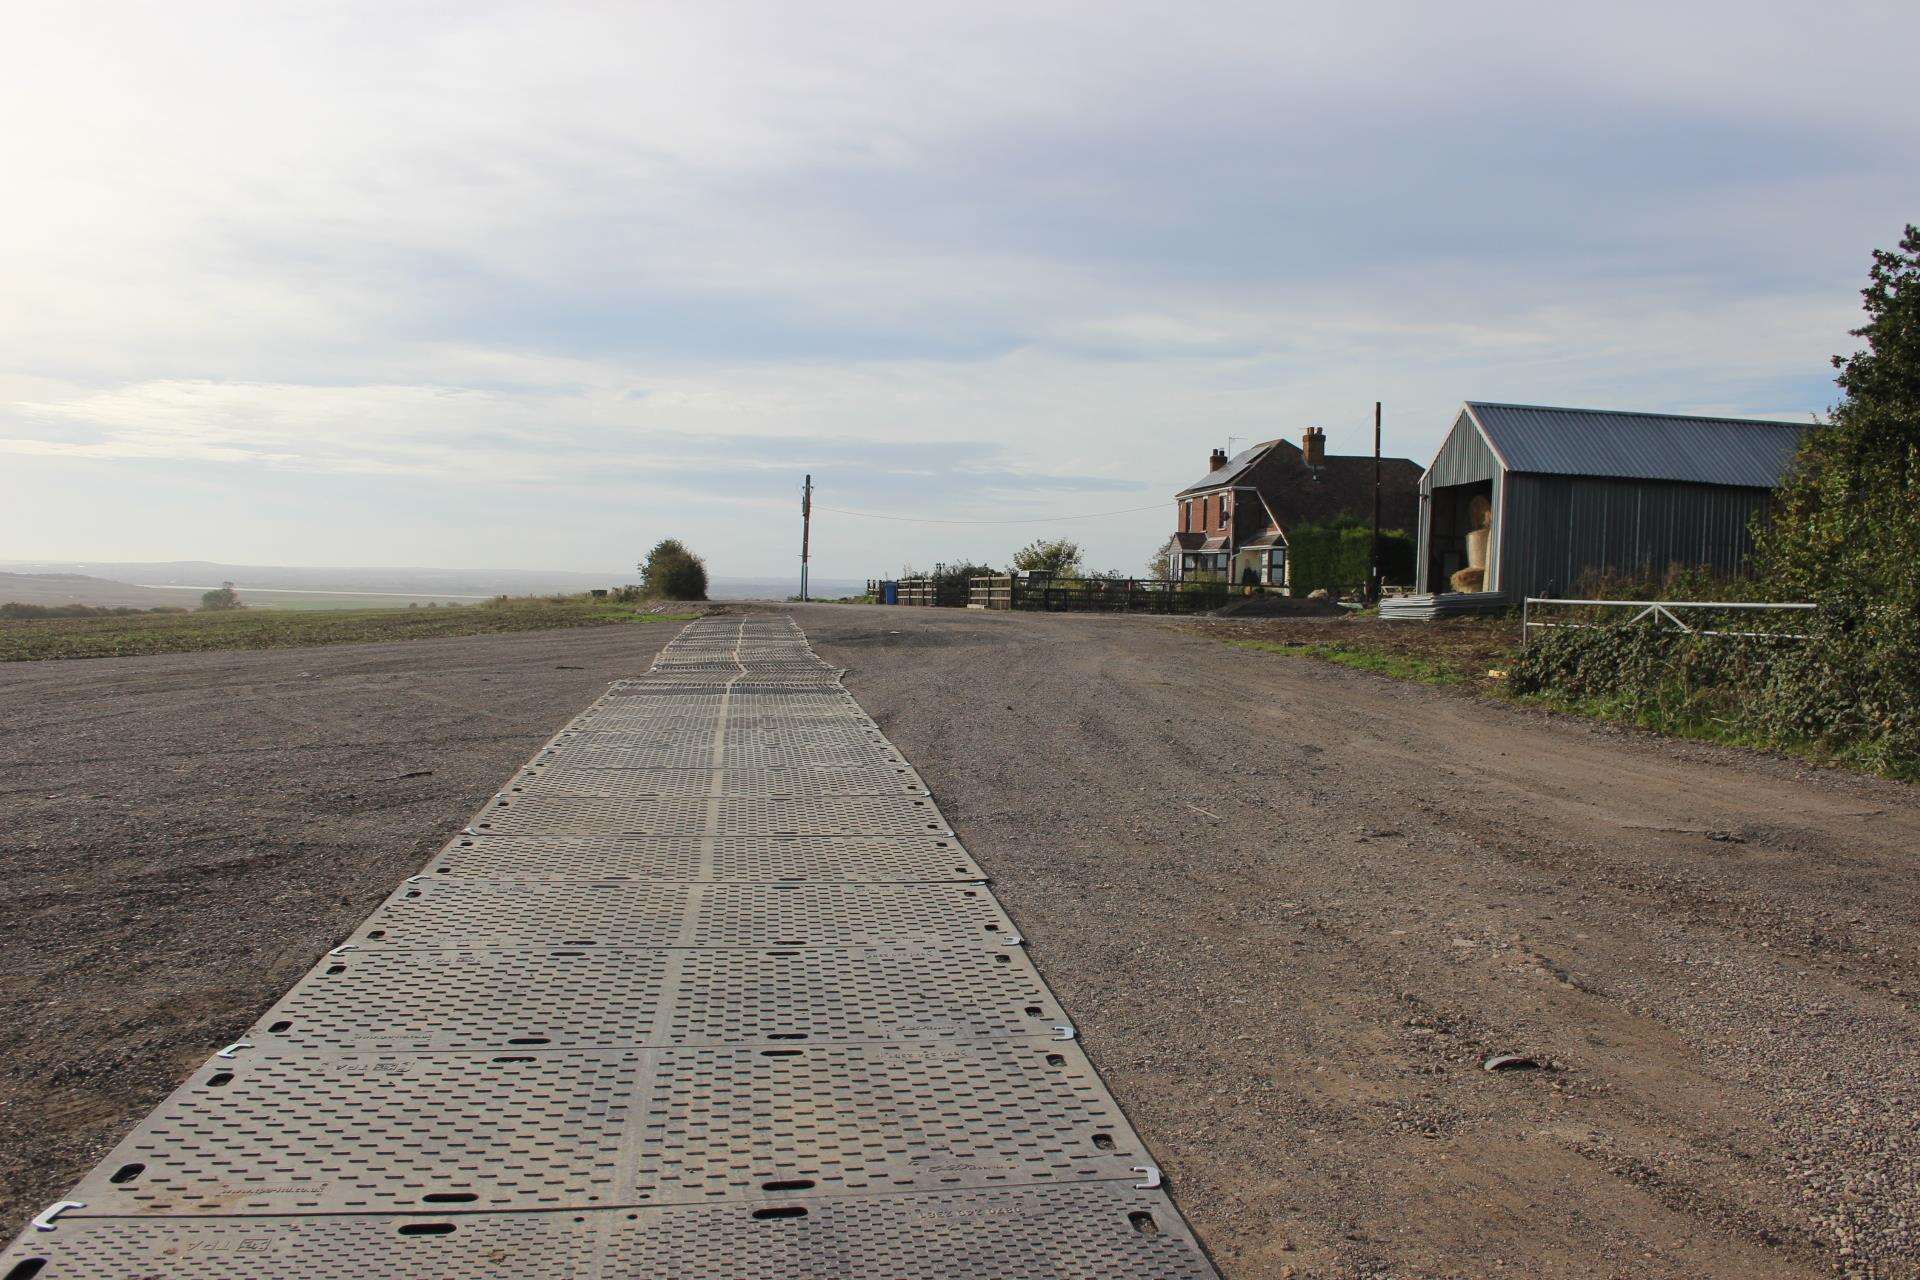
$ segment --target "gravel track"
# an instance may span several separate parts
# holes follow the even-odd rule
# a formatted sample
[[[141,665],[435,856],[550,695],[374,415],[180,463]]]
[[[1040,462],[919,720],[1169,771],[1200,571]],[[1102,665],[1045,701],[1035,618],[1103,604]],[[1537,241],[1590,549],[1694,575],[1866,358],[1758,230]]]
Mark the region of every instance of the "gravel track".
[[[1912,788],[1704,744],[1671,742],[1298,659],[1243,651],[1145,619],[814,606],[795,611],[823,658],[851,668],[846,683],[920,772],[996,888],[1120,1099],[1170,1172],[1181,1205],[1230,1277],[1546,1276],[1723,1277],[1920,1274],[1920,1015],[1920,798]],[[1549,1069],[1485,1072],[1482,1061],[1504,1051],[1529,1054]]]
[[[996,889],[1229,1280],[1299,1277],[1754,1277],[1918,1275],[1920,807],[1914,789],[1706,745],[1673,743],[1301,660],[1233,649],[1158,621],[817,605],[792,612],[927,781]],[[0,1230],[10,1236],[208,1053],[230,1040],[452,833],[551,732],[617,678],[644,670],[670,624],[370,645],[0,667],[0,1009],[14,1033],[0,1059]],[[1494,1052],[1529,1053],[1548,1069],[1484,1072]]]

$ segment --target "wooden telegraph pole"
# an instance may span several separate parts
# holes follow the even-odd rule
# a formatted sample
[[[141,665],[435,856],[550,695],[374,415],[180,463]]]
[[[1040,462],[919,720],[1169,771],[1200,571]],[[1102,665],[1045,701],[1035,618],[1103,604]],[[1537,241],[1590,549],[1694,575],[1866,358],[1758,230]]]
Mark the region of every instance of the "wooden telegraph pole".
[[[800,597],[803,602],[808,599],[808,572],[811,507],[811,476],[807,473],[803,486],[802,508],[803,524],[800,577]],[[1377,525],[1377,498],[1376,500],[1376,527]]]
[[[1381,508],[1381,431],[1382,409],[1381,402],[1376,402],[1374,420],[1372,519],[1369,592],[1371,602],[1376,603],[1381,599],[1383,591],[1380,532]]]

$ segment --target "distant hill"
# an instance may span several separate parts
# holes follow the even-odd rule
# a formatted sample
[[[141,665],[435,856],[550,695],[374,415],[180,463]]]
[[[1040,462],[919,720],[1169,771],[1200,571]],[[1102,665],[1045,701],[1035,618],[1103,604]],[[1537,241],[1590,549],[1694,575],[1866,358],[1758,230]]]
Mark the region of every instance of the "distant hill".
[[[194,607],[200,603],[200,593],[196,591],[152,589],[77,573],[22,573],[0,572],[0,603],[14,602],[39,605],[81,604],[96,607],[122,607],[151,608],[161,606]]]
[[[447,570],[424,568],[308,567],[245,565],[195,561],[169,562],[0,562],[0,600],[39,604],[72,603],[112,607],[195,606],[201,592],[232,580],[248,602],[262,606],[302,607],[366,607],[385,603],[472,602],[498,595],[570,594],[634,582],[634,571]],[[798,591],[798,580],[714,577],[709,586],[714,599],[784,599]],[[863,592],[865,581],[814,578],[811,594],[829,598]]]

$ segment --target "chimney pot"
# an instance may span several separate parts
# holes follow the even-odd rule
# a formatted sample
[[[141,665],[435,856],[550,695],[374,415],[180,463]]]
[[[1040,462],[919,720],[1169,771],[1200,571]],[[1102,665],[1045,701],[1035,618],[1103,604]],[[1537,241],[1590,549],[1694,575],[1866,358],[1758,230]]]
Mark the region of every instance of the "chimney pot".
[[[1224,467],[1228,460],[1226,452],[1222,449],[1215,448],[1210,455],[1210,471],[1216,471]]]
[[[1324,431],[1317,427],[1310,427],[1304,432],[1302,443],[1303,461],[1307,466],[1317,468],[1323,464],[1325,456],[1325,438]]]

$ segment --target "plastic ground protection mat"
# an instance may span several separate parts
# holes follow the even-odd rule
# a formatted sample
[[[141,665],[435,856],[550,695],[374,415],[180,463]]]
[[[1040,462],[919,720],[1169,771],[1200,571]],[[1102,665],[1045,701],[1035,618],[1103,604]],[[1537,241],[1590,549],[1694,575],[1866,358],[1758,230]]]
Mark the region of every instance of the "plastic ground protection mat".
[[[837,742],[825,737],[802,740],[782,740],[778,735],[728,736],[716,762],[710,741],[687,738],[663,741],[635,737],[630,740],[606,741],[603,736],[574,733],[553,741],[528,768],[560,765],[579,770],[735,769],[802,769],[828,771],[851,767],[909,767],[899,753],[883,743],[861,736]]]
[[[509,789],[235,1044],[207,1063],[0,1259],[0,1280],[69,1276],[667,1275],[692,1278],[1201,1277],[1215,1274],[1158,1184],[1150,1159],[1073,1040],[1071,1027],[958,842],[925,795],[864,794],[904,762],[834,679],[790,669],[812,655],[788,621],[695,622],[640,682],[616,687],[549,743]],[[714,663],[724,648],[734,671],[674,672],[676,657]],[[715,779],[666,792],[660,775],[704,772]],[[794,773],[810,780],[800,795],[758,794]],[[631,789],[598,778],[632,772]],[[838,774],[850,790],[813,786]]]
[[[163,1277],[173,1280],[382,1280],[411,1276],[440,1280],[654,1280],[1209,1280],[1214,1274],[1163,1193],[1106,1181],[1072,1186],[919,1193],[759,1204],[728,1204],[575,1212],[132,1219],[64,1218],[57,1234],[29,1240],[10,1258],[44,1263],[38,1280]]]
[[[627,834],[843,836],[952,834],[950,827],[927,796],[898,795],[782,796],[760,797],[618,796],[546,790],[536,793],[501,793],[468,827],[477,834]]]
[[[1040,1038],[888,1044],[840,1043],[604,1050],[401,1053],[278,1053],[258,1048],[200,1069],[136,1128],[74,1192],[82,1216],[326,1213],[583,1208],[1111,1180],[1138,1180],[1144,1149],[1074,1043]]]
[[[507,789],[509,794],[527,794],[543,788],[575,793],[642,796],[736,796],[753,797],[868,794],[877,795],[926,795],[928,787],[908,765],[727,767],[704,769],[596,769],[546,757],[529,764]]]
[[[771,949],[461,948],[356,952],[327,957],[242,1038],[265,1055],[360,1051],[497,1051],[737,1044],[816,1044],[828,1042],[1066,1037],[1071,1030],[1060,1007],[1019,946],[888,946]]]
[[[880,943],[999,946],[1018,941],[1013,925],[983,884],[682,883],[646,881],[492,881],[422,876],[395,892],[342,947],[354,949],[438,948],[467,945],[554,947],[720,947],[859,946]]]
[[[953,836],[863,836],[837,837],[749,836],[535,836],[462,834],[449,844],[422,875],[504,880],[619,880],[898,882],[984,881],[986,876]]]

